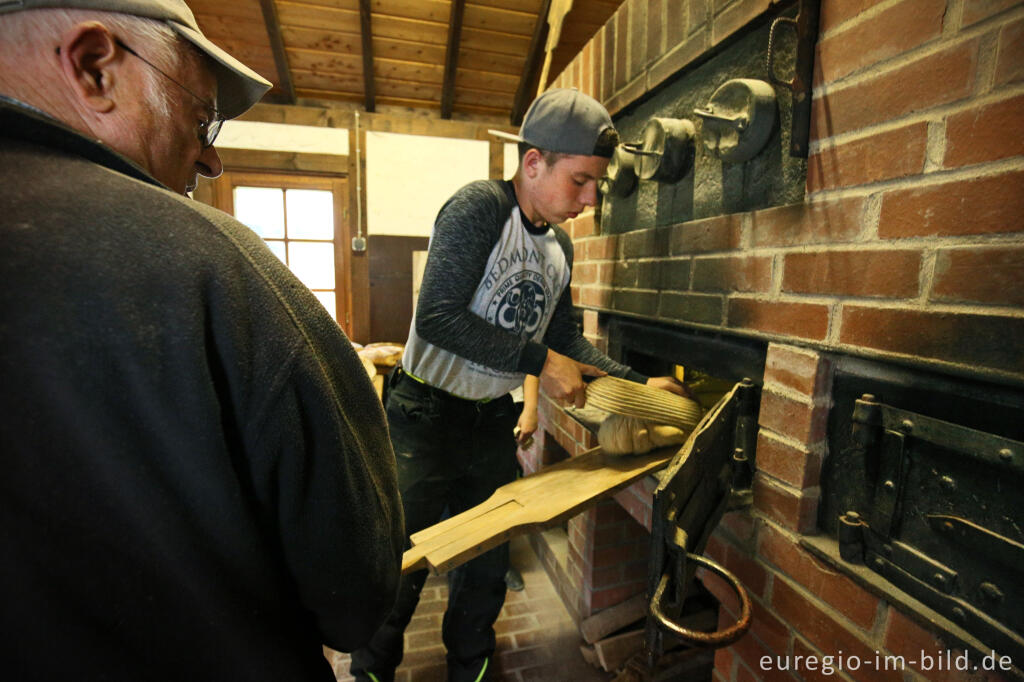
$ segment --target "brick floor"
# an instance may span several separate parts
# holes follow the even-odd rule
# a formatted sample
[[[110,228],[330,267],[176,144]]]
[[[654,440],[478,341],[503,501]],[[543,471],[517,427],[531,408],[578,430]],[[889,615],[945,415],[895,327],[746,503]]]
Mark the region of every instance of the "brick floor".
[[[565,609],[541,564],[525,539],[521,537],[511,541],[512,563],[521,571],[526,588],[520,592],[509,591],[501,614],[495,625],[497,644],[492,680],[496,682],[596,682],[609,680],[614,676],[585,662],[580,652],[582,637]],[[445,679],[445,651],[441,641],[440,626],[448,592],[445,576],[430,576],[425,585],[418,608],[406,632],[405,658],[396,675],[396,682],[439,682]],[[348,654],[325,650],[339,682],[350,682]]]

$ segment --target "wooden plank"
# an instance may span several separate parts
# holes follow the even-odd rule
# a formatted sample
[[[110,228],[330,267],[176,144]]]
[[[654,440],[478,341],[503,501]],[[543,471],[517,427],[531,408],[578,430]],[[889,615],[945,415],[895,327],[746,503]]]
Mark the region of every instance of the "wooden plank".
[[[648,611],[648,600],[645,595],[639,594],[620,603],[605,609],[592,616],[585,619],[580,623],[580,630],[585,642],[592,644],[612,633],[645,617]]]
[[[373,69],[373,57],[371,12],[368,0],[360,0],[359,8],[362,56],[363,60],[363,88],[366,111],[371,112],[375,111],[375,85]]]
[[[403,573],[428,567],[440,573],[460,565],[519,534],[548,527],[572,516],[638,479],[666,465],[675,453],[676,448],[663,448],[643,456],[627,457],[609,456],[598,448],[563,461],[501,487],[484,503],[434,526],[411,536],[412,546],[403,557]]]
[[[340,9],[326,8],[280,1],[278,8],[285,44],[290,47],[296,45],[289,38],[291,30],[299,28],[313,29],[322,32],[357,33],[359,13]],[[411,43],[423,43],[446,46],[448,35],[446,23],[427,22],[386,15],[373,14],[374,41],[383,38],[402,40]],[[509,33],[464,26],[462,40],[463,47],[505,54],[522,55],[529,45],[529,37]]]
[[[601,668],[609,672],[618,670],[630,657],[641,650],[643,646],[645,633],[644,629],[640,629],[620,634],[595,643],[594,646],[596,657]]]
[[[361,77],[361,57],[354,55],[343,55],[317,51],[289,51],[290,60],[293,70],[320,75],[336,75],[352,77]],[[390,79],[436,84],[442,82],[444,76],[443,67],[436,63],[406,62],[377,56],[374,61],[374,76],[379,81]],[[489,73],[467,69],[457,69],[458,81],[463,89],[481,90],[511,95],[516,80],[510,75]]]
[[[217,151],[225,168],[232,170],[259,170],[288,171],[308,173],[338,174],[342,175],[348,173],[348,160],[346,156],[301,152],[241,149],[218,147]]]
[[[532,90],[542,64],[544,48],[547,34],[547,24],[546,19],[550,5],[550,0],[544,0],[537,16],[535,27],[527,53],[527,56],[514,99],[509,122],[516,127],[520,124],[527,107],[532,100]]]
[[[286,98],[288,103],[294,103],[295,99],[294,87],[292,83],[288,61],[285,51],[276,10],[273,0],[259,0],[262,11],[278,77],[276,82]]]
[[[456,75],[460,48],[460,41],[465,5],[465,0],[452,0],[451,5],[451,13],[449,23],[449,33],[445,60],[440,108],[441,119],[450,119],[452,115],[452,109],[454,101]]]

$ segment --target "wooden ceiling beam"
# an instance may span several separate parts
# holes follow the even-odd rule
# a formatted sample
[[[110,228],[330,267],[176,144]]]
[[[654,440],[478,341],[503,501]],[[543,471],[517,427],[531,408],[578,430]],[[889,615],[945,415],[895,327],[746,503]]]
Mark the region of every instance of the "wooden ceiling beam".
[[[371,14],[370,0],[359,0],[360,23],[363,61],[365,108],[367,112],[375,112],[375,88],[373,54]]]
[[[278,75],[278,83],[286,103],[294,104],[296,100],[293,82],[289,65],[282,38],[280,24],[274,0],[259,0]]]
[[[452,0],[451,6],[443,81],[440,106],[442,119],[451,119],[455,96],[455,85],[463,19],[465,0]]]
[[[510,119],[510,124],[514,126],[520,125],[528,105],[532,102],[532,91],[542,65],[544,48],[548,30],[547,19],[550,7],[551,0],[543,0],[538,15],[520,80],[513,103]]]

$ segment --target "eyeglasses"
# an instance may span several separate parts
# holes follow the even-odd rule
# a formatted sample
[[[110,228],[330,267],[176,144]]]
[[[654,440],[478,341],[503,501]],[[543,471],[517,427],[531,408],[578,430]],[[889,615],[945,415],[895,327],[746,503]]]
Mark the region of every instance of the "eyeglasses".
[[[198,130],[198,138],[204,149],[212,146],[218,135],[224,121],[215,105],[203,98],[197,95],[188,88],[143,57],[119,39],[115,37],[115,43],[130,54],[136,57],[182,89],[208,108],[211,113],[209,120],[200,122]]]

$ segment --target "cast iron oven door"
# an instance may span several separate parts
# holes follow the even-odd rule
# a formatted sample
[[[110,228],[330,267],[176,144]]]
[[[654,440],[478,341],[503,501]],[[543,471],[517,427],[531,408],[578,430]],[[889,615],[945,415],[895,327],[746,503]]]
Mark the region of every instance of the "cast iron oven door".
[[[689,646],[712,648],[726,646],[738,640],[750,626],[751,601],[737,579],[723,568],[701,555],[709,537],[727,507],[737,505],[737,500],[749,500],[758,405],[757,387],[746,379],[733,387],[705,416],[663,473],[653,498],[652,545],[648,576],[648,593],[651,599],[646,631],[647,665],[653,670],[666,648],[664,640],[666,635]],[[686,600],[694,584],[693,577],[698,565],[718,574],[730,584],[740,598],[741,613],[737,622],[724,630],[709,633],[690,630],[682,623]]]
[[[863,496],[859,504],[840,515],[837,531],[841,558],[866,565],[896,586],[1015,662],[1024,660],[1024,518],[1021,492],[1024,485],[1024,443],[885,404],[868,393],[855,402],[851,425],[853,443],[863,464]]]

